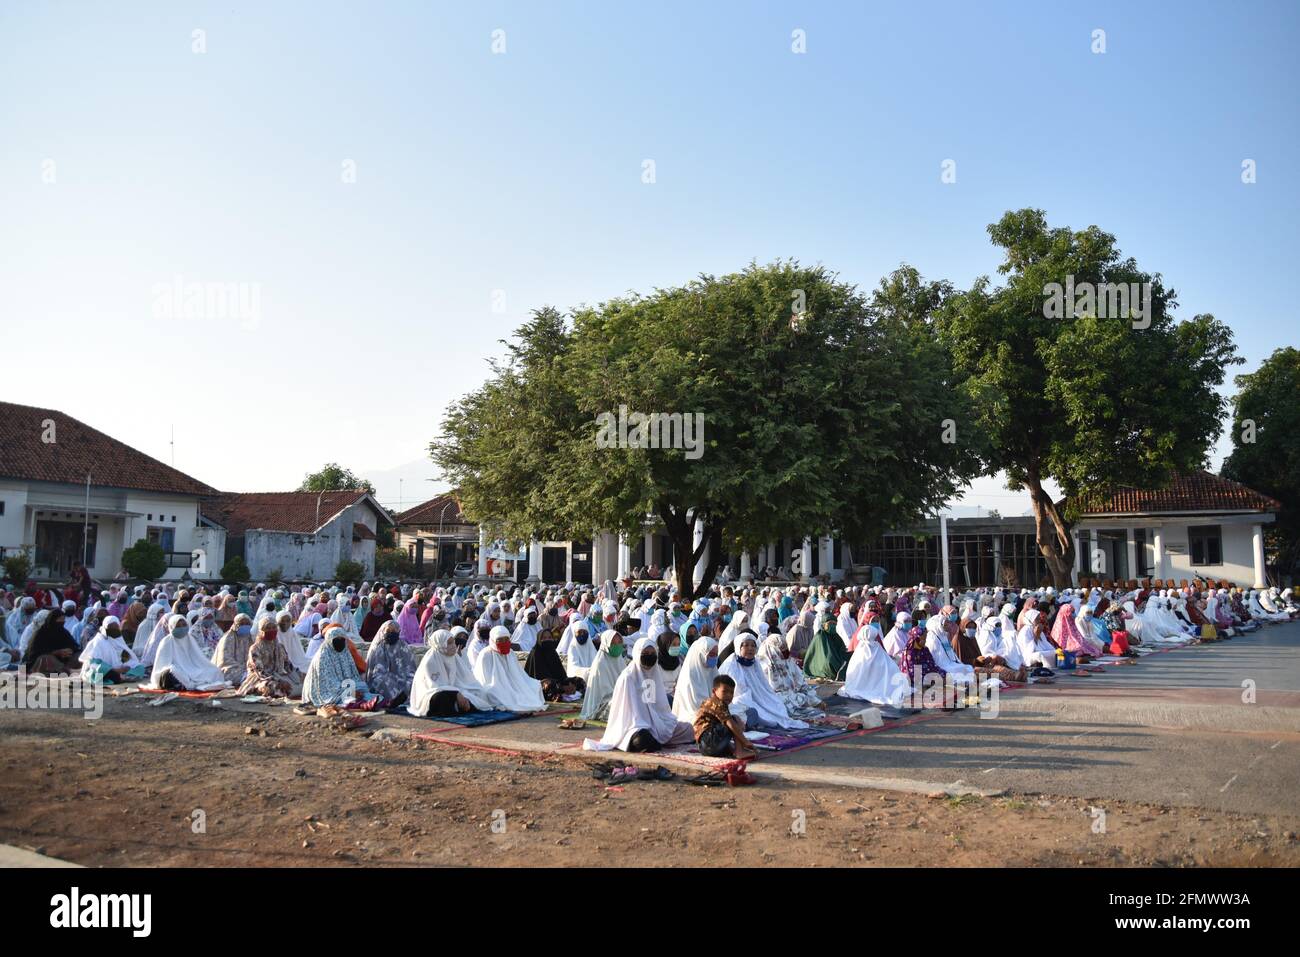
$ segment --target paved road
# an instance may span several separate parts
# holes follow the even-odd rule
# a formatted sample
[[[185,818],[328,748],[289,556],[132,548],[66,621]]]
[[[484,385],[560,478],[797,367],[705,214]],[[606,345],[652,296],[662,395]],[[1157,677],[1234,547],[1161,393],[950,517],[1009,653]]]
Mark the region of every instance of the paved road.
[[[1096,799],[1116,798],[1222,809],[1249,813],[1300,812],[1300,622],[1271,626],[1252,636],[1149,656],[1133,667],[1113,667],[1087,678],[1059,680],[1055,686],[1004,695],[998,718],[982,719],[972,712],[952,714],[791,754],[766,765],[792,777],[883,778],[912,784],[1057,794]],[[1254,701],[1244,700],[1243,680],[1254,682]]]

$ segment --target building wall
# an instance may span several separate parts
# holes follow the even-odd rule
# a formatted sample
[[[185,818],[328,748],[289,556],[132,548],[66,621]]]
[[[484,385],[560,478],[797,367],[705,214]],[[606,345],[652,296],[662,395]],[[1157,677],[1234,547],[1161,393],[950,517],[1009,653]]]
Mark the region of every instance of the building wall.
[[[24,526],[28,493],[26,483],[18,482],[0,481],[0,502],[4,503],[4,514],[0,516],[0,547],[17,550],[20,546],[33,544],[30,538],[25,536]]]
[[[1236,584],[1253,585],[1255,579],[1251,525],[1224,524],[1220,526],[1222,556],[1223,562],[1218,565],[1191,565],[1188,525],[1166,526],[1163,530],[1165,574],[1159,577],[1190,580],[1197,577],[1229,580]],[[1210,522],[1196,524],[1216,524]]]

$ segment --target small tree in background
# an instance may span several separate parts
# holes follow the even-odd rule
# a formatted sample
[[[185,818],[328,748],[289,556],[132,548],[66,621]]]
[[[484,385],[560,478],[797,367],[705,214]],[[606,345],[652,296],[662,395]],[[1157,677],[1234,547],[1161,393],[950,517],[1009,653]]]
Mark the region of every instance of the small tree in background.
[[[335,572],[335,579],[340,582],[351,583],[359,583],[365,573],[364,566],[359,562],[347,559],[339,560]]]
[[[10,582],[17,586],[26,582],[31,570],[31,560],[25,551],[4,558],[3,564],[6,576]]]
[[[318,492],[363,489],[374,495],[374,488],[368,480],[359,477],[336,463],[328,463],[320,469],[306,476],[297,491]]]
[[[123,568],[134,578],[149,580],[156,580],[162,577],[167,569],[167,560],[164,552],[160,545],[150,542],[145,539],[140,539],[132,546],[123,551],[121,562]]]
[[[399,548],[379,548],[376,553],[375,564],[375,574],[387,578],[395,577],[406,578],[415,577],[415,568],[406,551]]]
[[[228,559],[222,567],[220,574],[224,580],[244,582],[251,579],[251,573],[243,557],[236,555]]]

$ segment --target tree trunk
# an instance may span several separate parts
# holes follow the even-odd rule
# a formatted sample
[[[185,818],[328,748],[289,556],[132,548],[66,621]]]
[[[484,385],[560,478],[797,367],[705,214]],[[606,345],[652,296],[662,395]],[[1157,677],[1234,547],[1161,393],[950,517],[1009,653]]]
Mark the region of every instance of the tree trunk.
[[[694,547],[694,521],[689,511],[675,511],[669,507],[660,507],[659,514],[664,523],[666,531],[673,543],[675,582],[680,600],[693,600],[706,592],[713,582],[720,554],[721,526],[706,516],[703,536],[699,548]],[[694,582],[694,567],[708,545],[712,545],[710,560],[697,587]]]
[[[1058,590],[1071,585],[1075,554],[1073,539],[1057,505],[1043,488],[1036,469],[1031,469],[1026,484],[1031,496],[1031,502],[1035,520],[1036,540],[1053,580],[1053,584]]]

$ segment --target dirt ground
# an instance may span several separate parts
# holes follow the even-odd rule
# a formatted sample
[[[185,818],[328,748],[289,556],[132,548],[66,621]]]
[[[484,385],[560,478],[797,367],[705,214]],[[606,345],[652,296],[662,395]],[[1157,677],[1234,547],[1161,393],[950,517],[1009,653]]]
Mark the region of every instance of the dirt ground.
[[[240,713],[182,699],[156,709],[138,698],[110,702],[105,718],[88,722],[75,712],[0,710],[0,842],[90,866],[512,865],[585,866],[756,865],[821,866],[1002,866],[1013,865],[1298,866],[1300,821],[1292,817],[1255,818],[1201,810],[1106,801],[1104,834],[1087,801],[1040,795],[960,798],[783,783],[753,764],[759,785],[743,788],[643,781],[608,791],[580,758],[515,757],[412,740],[370,741],[366,731],[342,732],[278,709],[269,714]]]

